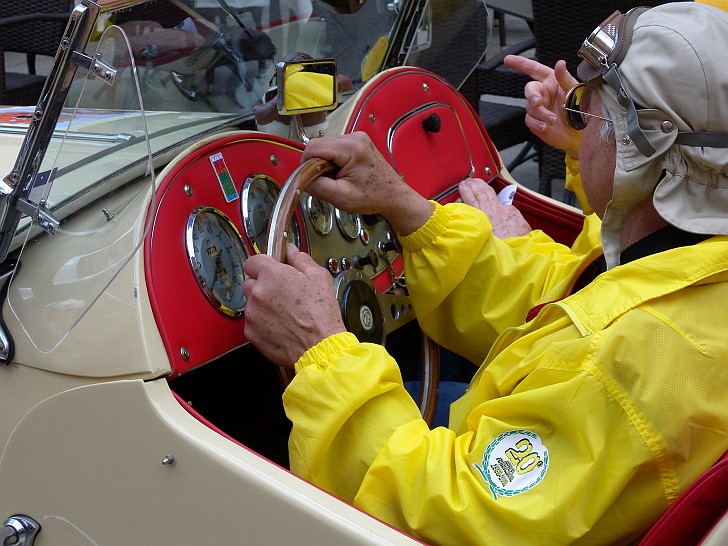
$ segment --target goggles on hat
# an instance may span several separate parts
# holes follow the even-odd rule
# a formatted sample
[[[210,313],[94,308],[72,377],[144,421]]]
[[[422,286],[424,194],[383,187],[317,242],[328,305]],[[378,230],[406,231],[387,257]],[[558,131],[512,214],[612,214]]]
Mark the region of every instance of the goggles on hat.
[[[626,112],[627,132],[633,143],[644,156],[651,157],[656,151],[640,127],[635,103],[626,91],[618,67],[625,57],[631,43],[634,27],[639,16],[651,8],[647,7],[638,7],[629,10],[625,15],[617,10],[601,23],[584,41],[578,53],[583,60],[577,68],[577,75],[586,86],[609,85],[617,94],[617,99]],[[680,131],[675,142],[680,145],[728,148],[728,132]],[[580,91],[574,87],[571,99],[567,96],[564,107],[565,122],[571,127],[577,129],[581,122],[582,128],[587,124],[582,115],[588,114],[573,106],[573,101],[578,99]],[[570,112],[567,108],[576,110],[580,113]]]
[[[603,76],[612,65],[619,65],[623,59],[630,45],[633,31],[638,16],[650,9],[646,7],[632,8],[625,15],[616,10],[596,28],[584,41],[578,53],[583,60],[576,70],[580,79],[585,82],[590,82],[596,78]]]

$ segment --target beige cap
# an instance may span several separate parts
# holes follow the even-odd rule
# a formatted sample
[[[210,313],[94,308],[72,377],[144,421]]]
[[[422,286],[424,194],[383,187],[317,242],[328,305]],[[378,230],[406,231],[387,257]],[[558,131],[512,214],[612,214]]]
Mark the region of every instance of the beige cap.
[[[602,229],[604,252],[609,268],[619,264],[621,233],[630,210],[654,191],[653,202],[658,213],[668,222],[686,231],[705,234],[728,234],[728,67],[725,62],[728,46],[728,13],[712,6],[690,2],[675,2],[630,14],[631,36],[620,37],[620,50],[612,63],[605,58],[603,70],[595,70],[584,60],[577,71],[580,76],[595,83],[613,124],[616,138],[616,161],[613,196],[605,212]]]

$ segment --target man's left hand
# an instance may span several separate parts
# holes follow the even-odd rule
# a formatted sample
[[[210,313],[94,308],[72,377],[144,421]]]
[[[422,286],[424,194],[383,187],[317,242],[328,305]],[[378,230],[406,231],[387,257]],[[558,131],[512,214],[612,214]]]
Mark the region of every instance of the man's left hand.
[[[286,264],[279,263],[272,258],[261,254],[250,257],[244,264],[244,270],[248,277],[244,284],[244,292],[247,302],[245,308],[245,336],[268,360],[285,367],[292,368],[297,360],[309,349],[330,335],[346,331],[341,318],[338,302],[334,294],[332,279],[329,272],[316,264],[308,254],[300,252],[291,244],[287,244]]]

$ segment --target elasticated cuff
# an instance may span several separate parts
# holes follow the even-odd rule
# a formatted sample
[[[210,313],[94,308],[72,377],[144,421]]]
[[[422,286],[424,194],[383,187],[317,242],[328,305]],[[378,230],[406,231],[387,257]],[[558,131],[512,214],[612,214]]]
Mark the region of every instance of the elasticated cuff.
[[[295,372],[298,373],[305,367],[312,365],[319,367],[326,366],[330,360],[351,347],[359,343],[355,335],[349,332],[342,332],[342,333],[331,335],[306,351],[295,364]]]
[[[398,237],[404,249],[414,252],[431,245],[447,228],[451,217],[451,211],[447,208],[434,201],[431,201],[435,207],[433,214],[427,222],[414,232],[408,235]]]

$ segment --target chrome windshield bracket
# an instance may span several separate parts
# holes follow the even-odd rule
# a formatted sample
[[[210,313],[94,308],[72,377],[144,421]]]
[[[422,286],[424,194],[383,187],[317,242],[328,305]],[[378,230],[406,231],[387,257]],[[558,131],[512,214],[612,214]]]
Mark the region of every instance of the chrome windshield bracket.
[[[42,200],[38,205],[24,198],[19,198],[16,203],[17,210],[31,218],[33,224],[37,225],[50,235],[55,235],[60,227],[60,222],[45,208],[45,204]]]
[[[4,260],[7,256],[20,219],[28,207],[33,213],[30,217],[37,218],[38,224],[48,231],[57,228],[57,222],[44,211],[40,212],[38,207],[27,201],[37,172],[51,138],[62,109],[77,67],[74,61],[76,54],[88,40],[94,28],[95,21],[100,9],[98,5],[89,2],[89,5],[77,5],[72,11],[63,37],[24,140],[18,157],[11,173],[3,178],[0,188],[0,260]],[[107,76],[107,65],[95,59],[98,64],[98,72],[106,81],[113,80],[115,76],[111,73]]]
[[[72,55],[72,60],[74,64],[89,71],[93,76],[99,77],[109,85],[113,85],[115,81],[117,73],[117,69],[105,61],[99,56],[91,57],[75,50]]]

